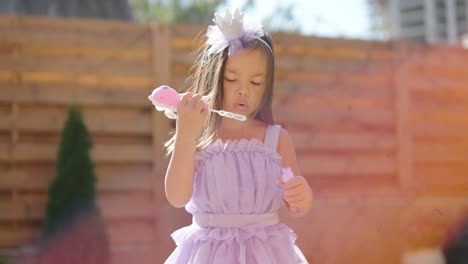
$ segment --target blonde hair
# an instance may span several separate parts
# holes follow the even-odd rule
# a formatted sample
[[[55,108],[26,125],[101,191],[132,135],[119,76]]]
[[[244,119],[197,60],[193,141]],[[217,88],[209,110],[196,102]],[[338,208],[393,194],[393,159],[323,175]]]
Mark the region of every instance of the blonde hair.
[[[200,49],[196,57],[196,62],[187,81],[189,84],[187,91],[203,95],[211,94],[212,98],[209,104],[209,108],[216,109],[222,109],[224,69],[228,56],[228,48],[218,53],[208,54],[209,45],[205,44]],[[268,124],[274,124],[272,109],[273,90],[274,78],[274,60],[273,43],[271,38],[267,33],[262,37],[244,44],[244,48],[261,48],[267,56],[267,73],[263,98],[257,110],[253,115],[255,119],[260,120]],[[209,111],[205,124],[204,129],[198,140],[197,148],[202,149],[211,143],[221,123],[222,117]],[[164,144],[167,149],[167,155],[171,154],[174,149],[175,138],[175,134]]]

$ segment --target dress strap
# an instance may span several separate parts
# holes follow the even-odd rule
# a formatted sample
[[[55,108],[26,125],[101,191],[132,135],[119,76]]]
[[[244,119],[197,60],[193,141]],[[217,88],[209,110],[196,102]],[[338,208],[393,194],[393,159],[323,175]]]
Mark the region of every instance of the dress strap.
[[[276,151],[278,143],[279,135],[281,126],[279,125],[268,125],[266,129],[264,142],[265,146],[272,149]]]

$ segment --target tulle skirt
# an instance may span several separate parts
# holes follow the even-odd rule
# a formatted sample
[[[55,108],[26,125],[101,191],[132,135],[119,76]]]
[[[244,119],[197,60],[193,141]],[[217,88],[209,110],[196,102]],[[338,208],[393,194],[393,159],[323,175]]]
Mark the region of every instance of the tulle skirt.
[[[229,228],[220,227],[210,228],[202,228],[196,225],[191,225],[180,229],[174,232],[172,236],[177,246],[176,248],[166,261],[165,264],[272,264],[303,264],[308,263],[303,254],[295,244],[296,236],[288,226],[284,224],[276,224],[268,226],[253,226]]]

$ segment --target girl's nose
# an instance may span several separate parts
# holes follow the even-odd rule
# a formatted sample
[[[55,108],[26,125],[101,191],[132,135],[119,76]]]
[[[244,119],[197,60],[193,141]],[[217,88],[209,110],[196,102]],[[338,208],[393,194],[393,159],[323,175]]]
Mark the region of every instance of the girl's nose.
[[[240,85],[238,92],[238,94],[242,96],[246,96],[247,94],[247,89],[245,85]]]

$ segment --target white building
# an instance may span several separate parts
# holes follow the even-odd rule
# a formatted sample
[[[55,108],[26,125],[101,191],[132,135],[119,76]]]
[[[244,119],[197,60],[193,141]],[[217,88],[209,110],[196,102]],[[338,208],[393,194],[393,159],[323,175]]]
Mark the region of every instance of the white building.
[[[396,39],[407,39],[423,41],[430,43],[440,43],[459,44],[463,42],[463,38],[467,38],[468,28],[468,0],[389,0],[390,20],[390,24],[392,28],[392,37]]]

